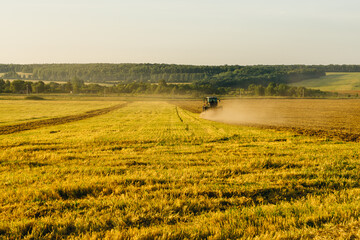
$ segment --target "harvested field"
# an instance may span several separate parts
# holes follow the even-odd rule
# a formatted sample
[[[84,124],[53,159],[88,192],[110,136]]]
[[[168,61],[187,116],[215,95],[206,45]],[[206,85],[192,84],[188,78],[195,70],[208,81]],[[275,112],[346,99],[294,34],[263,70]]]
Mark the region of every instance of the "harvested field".
[[[43,127],[62,124],[81,120],[97,116],[108,113],[111,111],[118,109],[125,106],[127,104],[125,103],[121,104],[119,104],[111,107],[100,109],[84,112],[86,113],[62,117],[48,119],[44,120],[34,121],[18,124],[12,125],[0,126],[0,135],[4,135],[27,130],[35,129]]]
[[[0,239],[317,239],[355,239],[360,236],[358,229],[360,214],[360,184],[359,143],[296,134],[286,131],[277,131],[210,121],[200,118],[198,114],[161,101],[132,101],[125,106],[120,104],[113,112],[109,109],[94,117],[59,125],[47,125],[40,128],[0,136]]]
[[[225,100],[221,102],[223,109],[222,111],[209,111],[201,115],[205,119],[227,123],[235,124],[280,130],[287,130],[301,134],[316,136],[335,138],[347,141],[360,141],[360,100],[356,99],[338,99],[334,100],[324,99],[241,99],[239,100]],[[180,107],[193,112],[199,112],[198,108],[203,105],[201,101],[189,102],[187,107],[185,102],[180,103],[175,103]]]
[[[11,125],[29,122],[31,121],[42,120],[53,118],[64,117],[98,109],[107,108],[124,102],[125,101],[114,100],[103,101],[95,100],[83,100],[79,97],[74,97],[77,99],[71,100],[64,100],[59,97],[49,95],[44,98],[49,100],[24,100],[24,97],[18,98],[16,96],[10,97],[6,100],[0,99],[0,126],[5,125]]]

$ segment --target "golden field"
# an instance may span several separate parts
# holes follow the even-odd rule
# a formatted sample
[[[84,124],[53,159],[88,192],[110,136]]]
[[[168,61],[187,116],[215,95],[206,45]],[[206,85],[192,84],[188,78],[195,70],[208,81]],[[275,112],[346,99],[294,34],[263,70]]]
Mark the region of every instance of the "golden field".
[[[319,135],[309,136],[287,129],[269,129],[252,126],[231,125],[207,120],[171,101],[133,101],[102,114],[79,120],[0,135],[0,181],[1,187],[0,238],[7,239],[178,239],[184,238],[191,239],[270,239],[331,239],[338,238],[349,239],[359,237],[360,195],[359,142]],[[66,109],[54,113],[33,115],[40,119],[78,114],[125,103],[115,101],[89,104],[85,107],[69,102]],[[29,114],[25,114],[21,111],[2,115],[3,126],[9,126],[28,121],[37,106],[17,100],[16,105],[24,104]],[[11,108],[12,101],[0,101],[1,109]],[[59,103],[48,101],[43,108],[53,109]]]

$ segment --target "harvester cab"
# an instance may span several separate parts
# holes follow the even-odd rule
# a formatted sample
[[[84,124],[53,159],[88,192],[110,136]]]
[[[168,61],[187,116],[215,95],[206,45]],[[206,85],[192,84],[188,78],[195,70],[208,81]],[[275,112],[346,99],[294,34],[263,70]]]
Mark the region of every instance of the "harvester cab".
[[[209,109],[217,109],[218,107],[218,103],[221,101],[216,97],[206,97],[204,100],[203,111],[205,111]]]

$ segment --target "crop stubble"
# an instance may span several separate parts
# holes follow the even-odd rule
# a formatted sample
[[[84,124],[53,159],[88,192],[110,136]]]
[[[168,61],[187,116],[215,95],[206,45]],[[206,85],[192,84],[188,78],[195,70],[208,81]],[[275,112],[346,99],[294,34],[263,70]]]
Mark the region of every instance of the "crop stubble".
[[[359,149],[357,143],[351,142],[326,141],[322,139],[296,135],[286,132],[277,132],[207,121],[192,113],[162,102],[136,102],[97,117],[56,126],[50,126],[0,137],[0,186],[2,190],[0,197],[0,237],[6,238],[51,239],[71,238],[78,239],[88,238],[99,239],[203,239],[276,238],[288,239],[313,238],[320,235],[330,238],[336,236],[347,238],[357,234],[356,229],[360,215],[359,182]],[[333,229],[351,229],[345,233]],[[57,133],[49,134],[60,129]]]
[[[27,122],[19,124],[11,125],[0,126],[0,135],[4,135],[23,131],[35,129],[43,127],[63,124],[71,122],[78,121],[89,118],[105,114],[120,108],[126,106],[126,103],[122,103],[124,104],[119,104],[114,106],[100,109],[93,110],[85,112],[85,113],[67,116],[48,119],[44,120],[34,121]]]

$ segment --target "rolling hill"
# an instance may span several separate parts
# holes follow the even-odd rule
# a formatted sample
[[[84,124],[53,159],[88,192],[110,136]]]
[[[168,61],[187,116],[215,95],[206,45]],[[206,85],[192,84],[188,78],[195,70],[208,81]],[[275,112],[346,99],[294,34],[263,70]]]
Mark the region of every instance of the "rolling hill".
[[[302,86],[308,88],[312,88],[319,89],[323,91],[355,91],[360,90],[360,72],[326,72],[326,76],[318,78],[310,79],[297,82],[290,84],[293,86]]]

